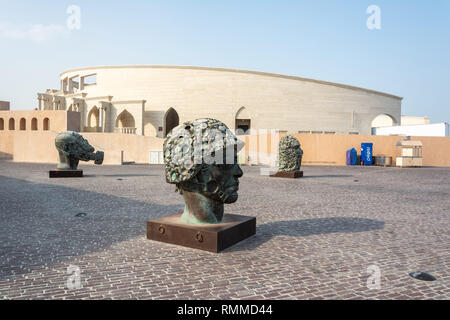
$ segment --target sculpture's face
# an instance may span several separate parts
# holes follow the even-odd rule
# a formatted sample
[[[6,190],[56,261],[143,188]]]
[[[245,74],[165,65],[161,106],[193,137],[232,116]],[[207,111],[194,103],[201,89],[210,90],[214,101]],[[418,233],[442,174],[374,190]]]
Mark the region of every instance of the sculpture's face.
[[[233,164],[211,165],[205,165],[198,174],[197,180],[202,183],[203,187],[199,188],[198,192],[211,199],[227,204],[236,202],[238,198],[239,182],[239,178],[244,174],[237,163]]]
[[[295,152],[300,159],[300,156],[302,156],[302,151],[300,147],[300,145],[299,145],[295,148]]]

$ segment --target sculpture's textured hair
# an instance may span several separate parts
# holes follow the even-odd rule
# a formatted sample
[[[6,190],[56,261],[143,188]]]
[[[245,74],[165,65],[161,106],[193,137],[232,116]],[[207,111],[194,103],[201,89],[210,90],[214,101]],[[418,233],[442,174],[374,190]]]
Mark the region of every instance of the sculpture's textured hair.
[[[283,171],[287,172],[296,171],[300,170],[301,161],[303,153],[302,149],[301,149],[299,141],[294,137],[292,135],[288,135],[281,138],[279,144],[279,171]]]
[[[240,151],[244,145],[243,141],[238,140],[225,124],[218,120],[206,118],[186,122],[174,128],[166,137],[163,148],[166,178],[167,183],[179,185],[182,182],[189,181],[195,177],[201,169],[203,164],[216,164],[217,159],[216,154],[220,153],[225,149],[233,151],[233,153]]]

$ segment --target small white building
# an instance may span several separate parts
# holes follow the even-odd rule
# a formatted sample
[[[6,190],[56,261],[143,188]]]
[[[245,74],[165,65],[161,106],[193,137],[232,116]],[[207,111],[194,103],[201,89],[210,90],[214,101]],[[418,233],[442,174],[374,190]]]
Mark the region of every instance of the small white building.
[[[416,136],[427,136],[442,137],[446,137],[450,136],[449,131],[449,124],[445,122],[443,123],[428,124],[412,125],[404,125],[398,126],[380,127],[372,128],[373,135],[393,135]]]
[[[419,141],[404,140],[397,143],[397,149],[396,166],[401,167],[421,167],[423,163],[423,144]]]

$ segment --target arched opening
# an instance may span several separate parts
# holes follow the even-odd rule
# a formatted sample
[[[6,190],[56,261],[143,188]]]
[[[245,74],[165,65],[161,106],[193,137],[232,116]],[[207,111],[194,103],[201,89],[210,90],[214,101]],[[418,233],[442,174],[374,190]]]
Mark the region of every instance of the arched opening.
[[[236,134],[241,135],[246,135],[250,134],[251,126],[251,117],[248,111],[245,107],[241,107],[236,114],[235,121],[235,126]]]
[[[25,129],[26,131],[26,120],[25,118],[21,118],[20,121],[20,130],[24,131]]]
[[[379,114],[371,121],[372,134],[376,134],[376,128],[383,127],[397,126],[398,124],[397,120],[392,116],[388,114]]]
[[[0,118],[0,130],[4,130],[4,119],[2,118]]]
[[[97,107],[95,105],[90,111],[88,114],[88,126],[91,127],[99,127],[99,111]]]
[[[43,130],[49,130],[50,126],[50,123],[49,118],[45,118],[43,121]]]
[[[73,104],[71,104],[68,109],[68,111],[73,111]]]
[[[38,122],[36,118],[33,118],[31,122],[31,130],[35,131],[38,130]]]
[[[116,120],[116,132],[120,133],[135,134],[136,132],[135,121],[133,116],[127,110],[123,110],[119,115]]]
[[[15,130],[15,122],[14,118],[10,118],[9,121],[9,130]]]
[[[179,125],[179,117],[177,112],[173,108],[169,108],[169,109],[166,113],[164,119],[164,136],[165,138],[169,132],[175,127]]]

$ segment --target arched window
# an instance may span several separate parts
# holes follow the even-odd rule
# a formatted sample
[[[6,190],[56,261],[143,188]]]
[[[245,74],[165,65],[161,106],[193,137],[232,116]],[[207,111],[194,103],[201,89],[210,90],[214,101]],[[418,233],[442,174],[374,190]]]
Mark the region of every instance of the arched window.
[[[26,131],[26,120],[25,118],[21,118],[20,121],[20,130],[24,131],[25,129]]]
[[[164,136],[165,138],[169,132],[175,127],[179,125],[179,118],[178,114],[175,109],[171,108],[169,108],[169,109],[166,113],[164,119]]]
[[[236,113],[235,122],[235,126],[236,134],[248,134],[250,133],[251,125],[251,117],[248,111],[245,107],[243,107],[239,109],[240,110]]]
[[[388,114],[379,114],[372,120],[371,124],[372,130],[372,134],[376,134],[376,128],[384,127],[397,126],[398,124],[397,120],[392,116]]]
[[[0,118],[0,130],[4,130],[4,119],[2,118]]]
[[[10,118],[9,121],[9,130],[15,130],[15,122],[14,118]]]
[[[123,110],[119,115],[116,120],[116,132],[123,133],[128,133],[135,134],[136,132],[135,121],[133,116],[127,110]]]
[[[88,116],[88,126],[91,127],[99,127],[99,111],[97,107],[95,106],[89,111]]]
[[[36,118],[33,118],[31,121],[31,130],[35,131],[38,130],[38,122]]]
[[[380,114],[374,118],[371,124],[371,127],[378,127],[393,126],[397,125],[397,122],[393,116],[386,114]]]
[[[49,118],[45,118],[43,121],[43,130],[47,130],[45,131],[49,130],[50,126],[50,123]]]

